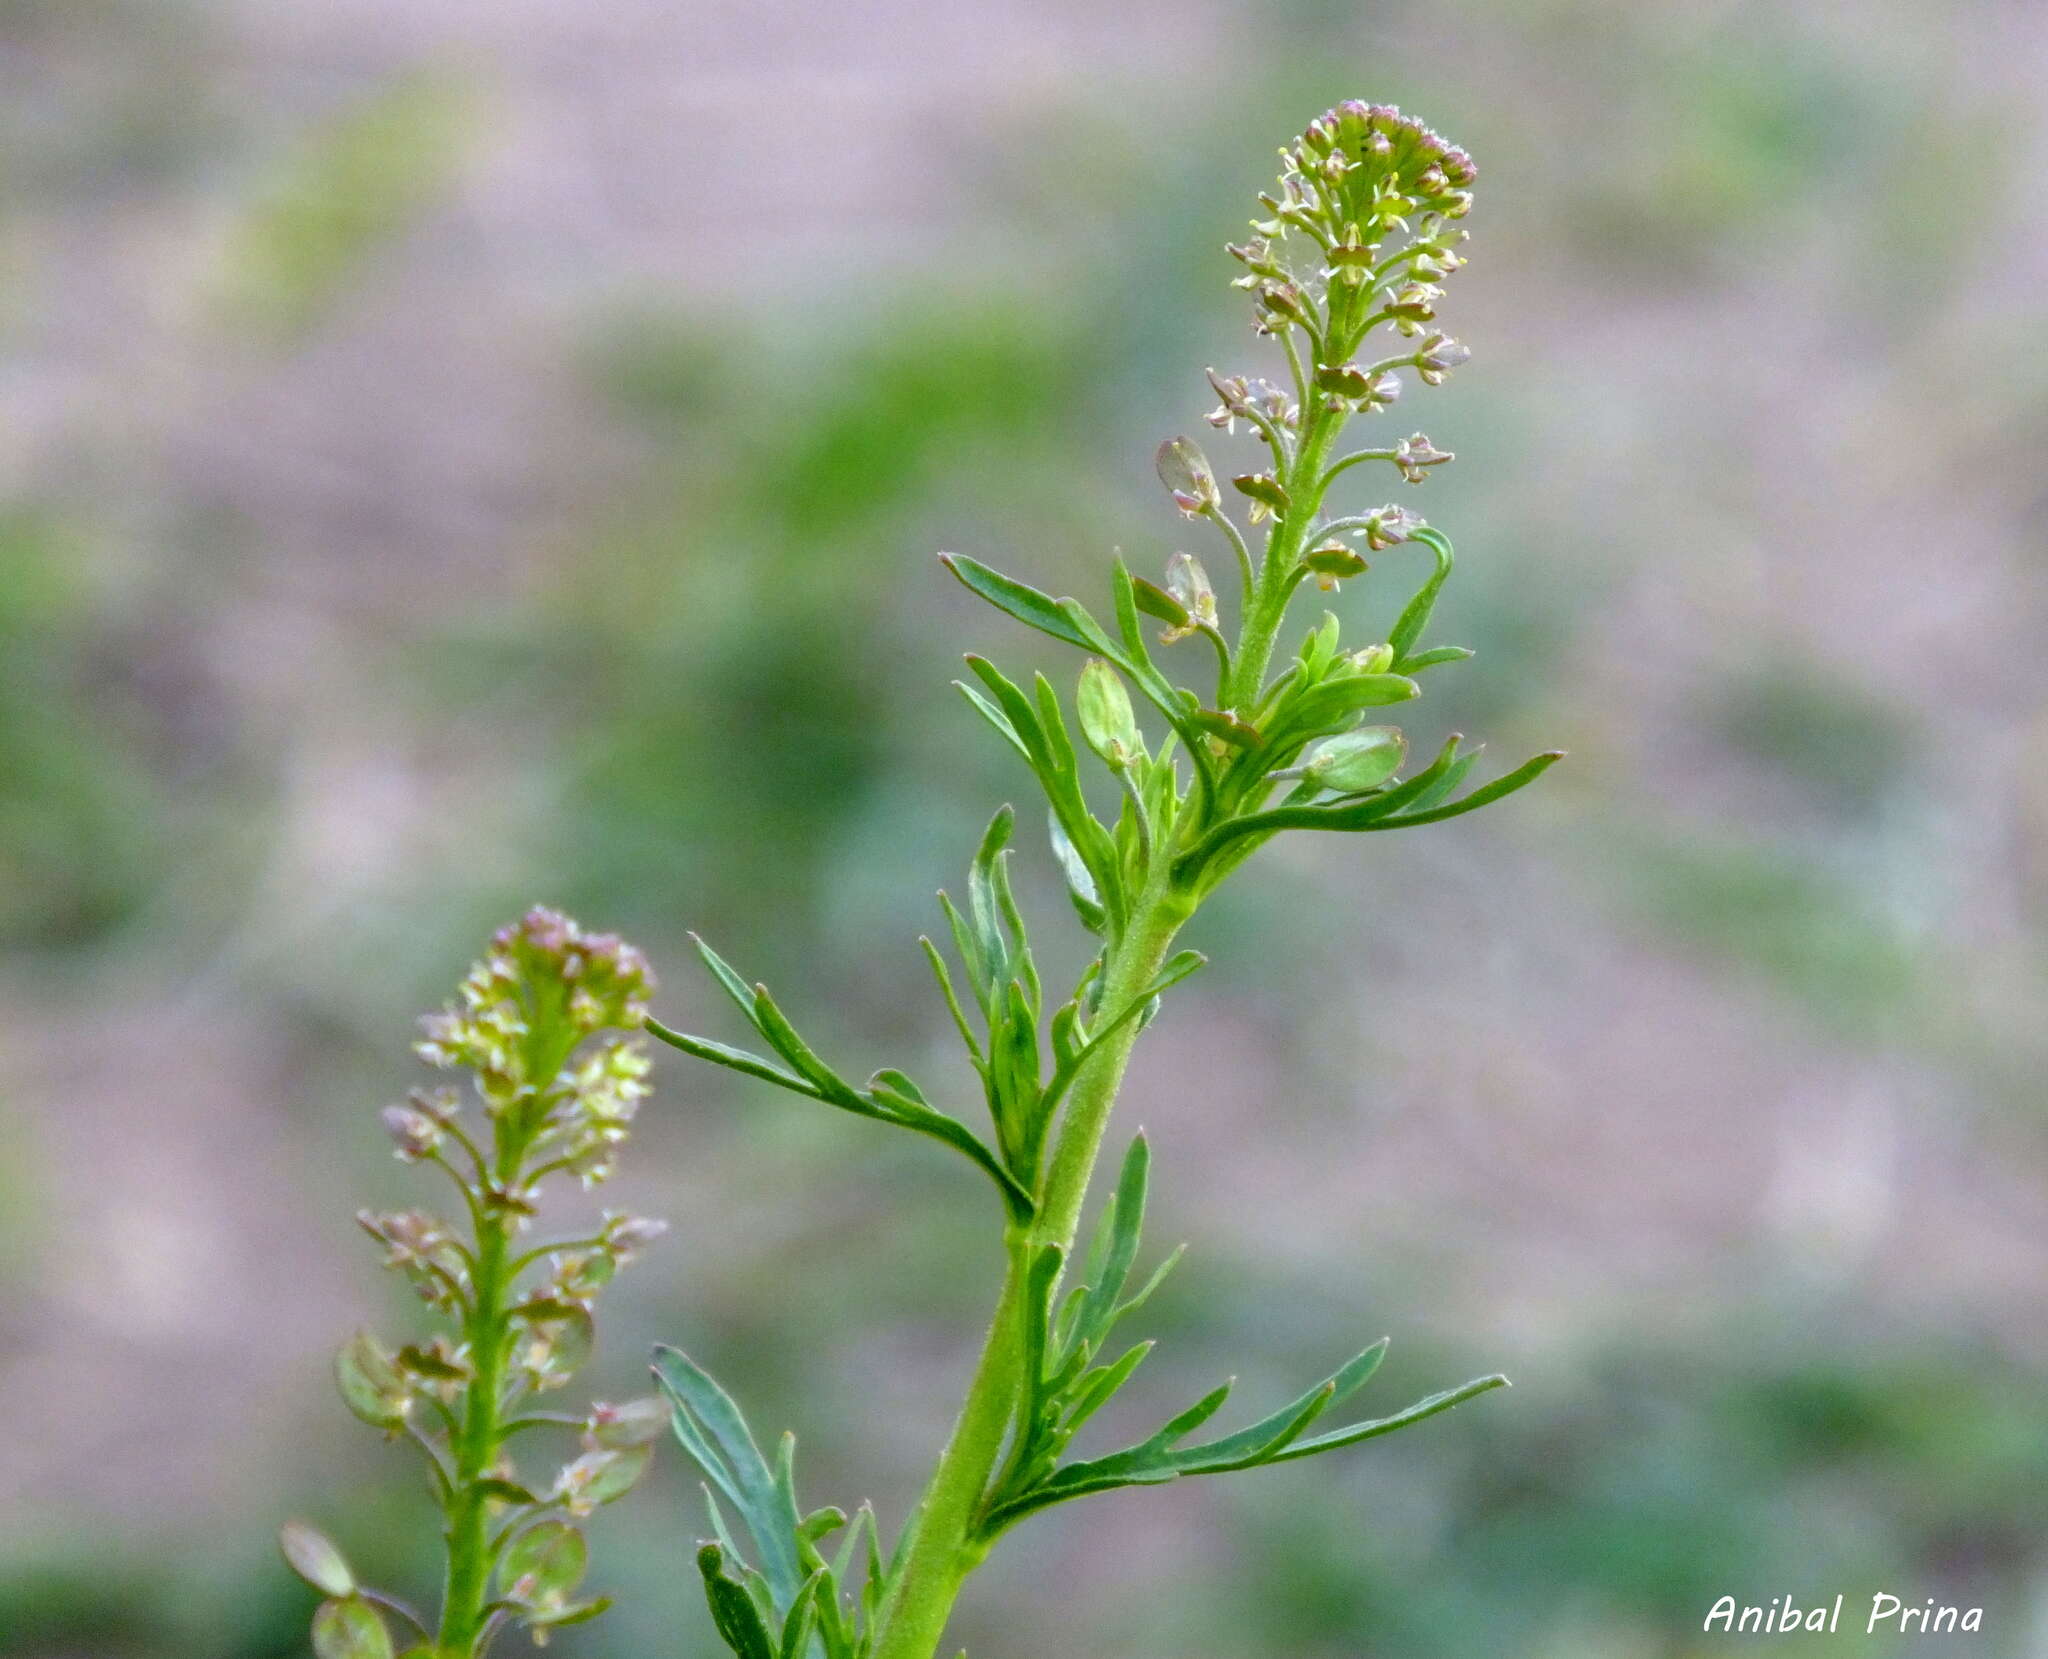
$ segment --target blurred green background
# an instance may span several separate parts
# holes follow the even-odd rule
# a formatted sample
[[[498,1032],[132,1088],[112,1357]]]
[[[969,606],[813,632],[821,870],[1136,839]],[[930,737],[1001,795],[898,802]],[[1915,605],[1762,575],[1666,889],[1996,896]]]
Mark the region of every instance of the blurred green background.
[[[1096,1499],[1030,1523],[975,1582],[956,1629],[976,1659],[1663,1659],[1721,1651],[1698,1627],[1715,1596],[1983,1605],[1981,1637],[1831,1639],[1828,1652],[2048,1654],[2048,1117],[2048,704],[2044,704],[2048,12],[2023,0],[1445,0],[1434,5],[443,0],[0,0],[0,1456],[0,1653],[11,1659],[261,1659],[302,1653],[310,1598],[276,1563],[277,1520],[307,1513],[398,1588],[431,1591],[428,1519],[408,1457],[343,1417],[325,1368],[353,1323],[407,1321],[349,1215],[412,1191],[374,1119],[418,1075],[405,1043],[497,922],[540,899],[641,942],[664,971],[663,1014],[730,1036],[683,943],[700,928],[846,1057],[949,1075],[943,1021],[913,945],[992,807],[1027,784],[947,688],[962,648],[1074,670],[947,582],[930,552],[960,547],[1056,591],[1096,592],[1110,546],[1153,569],[1186,533],[1151,479],[1151,448],[1209,406],[1200,368],[1261,369],[1226,257],[1282,140],[1336,97],[1400,100],[1477,155],[1475,242],[1444,311],[1476,362],[1386,418],[1461,455],[1417,496],[1462,554],[1438,634],[1481,653],[1433,681],[1423,721],[1573,759],[1513,805],[1419,836],[1285,841],[1190,936],[1213,957],[1143,1047],[1123,1120],[1155,1140],[1155,1243],[1194,1246],[1149,1318],[1164,1341],[1104,1441],[1237,1372],[1253,1405],[1389,1332],[1384,1404],[1498,1367],[1519,1385],[1394,1442],[1250,1476]],[[802,1431],[807,1497],[903,1514],[957,1399],[998,1270],[987,1192],[955,1159],[670,1056],[616,1197],[675,1225],[615,1294],[597,1392],[633,1391],[647,1342],[678,1340],[735,1384],[761,1429]],[[596,1527],[597,1579],[621,1610],[558,1639],[565,1659],[711,1655],[687,1556],[702,1510],[677,1459]],[[1342,605],[1366,632],[1410,576],[1396,553]],[[1075,954],[1037,852],[1026,883],[1056,963]]]

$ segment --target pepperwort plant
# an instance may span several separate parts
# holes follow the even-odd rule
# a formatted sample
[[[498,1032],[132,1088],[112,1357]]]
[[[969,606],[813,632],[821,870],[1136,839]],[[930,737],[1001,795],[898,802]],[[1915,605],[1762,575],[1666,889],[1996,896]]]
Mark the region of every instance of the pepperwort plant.
[[[1085,654],[1070,717],[1043,675],[1026,687],[976,655],[960,690],[1046,795],[1051,849],[1096,952],[1070,993],[1047,995],[1008,876],[1013,813],[997,812],[972,863],[965,906],[940,898],[954,963],[928,938],[921,944],[984,1093],[990,1127],[980,1134],[896,1068],[853,1082],[807,1043],[772,997],[699,942],[702,958],[767,1052],[647,1024],[652,1034],[691,1054],[799,1095],[948,1144],[980,1169],[996,1191],[1007,1263],[999,1299],[959,1417],[913,1516],[885,1556],[872,1511],[804,1510],[795,1493],[790,1438],[767,1460],[728,1394],[690,1357],[663,1349],[655,1369],[679,1439],[706,1476],[715,1536],[697,1556],[718,1633],[739,1659],[933,1659],[964,1581],[1006,1531],[1044,1509],[1097,1492],[1290,1461],[1388,1434],[1504,1384],[1488,1375],[1383,1416],[1323,1426],[1373,1375],[1386,1346],[1378,1342],[1246,1428],[1205,1435],[1231,1390],[1226,1382],[1132,1445],[1084,1456],[1073,1448],[1088,1419],[1131,1380],[1151,1346],[1118,1335],[1173,1262],[1136,1276],[1149,1167],[1144,1139],[1132,1141],[1088,1246],[1077,1253],[1077,1229],[1133,1045],[1169,990],[1204,964],[1174,942],[1205,899],[1258,849],[1285,831],[1383,832],[1418,828],[1485,807],[1529,783],[1560,756],[1549,752],[1463,793],[1478,756],[1456,736],[1416,765],[1403,732],[1378,713],[1421,696],[1423,675],[1472,654],[1425,638],[1454,557],[1447,537],[1398,504],[1353,511],[1331,502],[1356,471],[1383,464],[1412,485],[1452,458],[1420,433],[1383,446],[1343,447],[1353,416],[1384,413],[1410,375],[1434,387],[1470,354],[1434,326],[1444,280],[1459,268],[1474,167],[1466,153],[1395,109],[1347,101],[1315,120],[1283,154],[1284,172],[1249,240],[1233,248],[1256,329],[1286,360],[1281,382],[1211,373],[1214,427],[1256,440],[1262,463],[1230,480],[1246,524],[1237,523],[1209,460],[1185,437],[1162,445],[1157,468],[1181,514],[1216,535],[1236,579],[1230,619],[1200,558],[1173,552],[1158,584],[1113,563],[1107,622],[1073,598],[1056,598],[961,554],[940,555],[960,582],[1008,616]],[[1338,594],[1379,554],[1406,546],[1428,555],[1427,573],[1403,607],[1348,649],[1337,614],[1322,615],[1274,665],[1293,599],[1307,585]]]
[[[398,1599],[363,1585],[335,1544],[302,1521],[287,1524],[281,1541],[289,1565],[324,1597],[313,1618],[312,1644],[319,1659],[392,1659],[391,1616],[414,1632],[406,1659],[475,1659],[506,1626],[524,1626],[540,1644],[553,1629],[597,1616],[607,1600],[577,1598],[587,1547],[574,1522],[626,1492],[646,1469],[668,1414],[657,1396],[571,1414],[539,1408],[537,1399],[567,1383],[594,1348],[593,1303],[612,1277],[666,1229],[662,1223],[611,1211],[584,1235],[528,1242],[551,1176],[595,1185],[609,1176],[647,1086],[648,1058],[639,1035],[653,981],[641,953],[612,935],[586,933],[568,917],[540,908],[500,932],[462,983],[457,1003],[427,1018],[415,1052],[434,1068],[468,1074],[470,1088],[417,1089],[382,1115],[400,1161],[440,1170],[462,1201],[459,1224],[419,1210],[359,1214],[358,1220],[443,1328],[394,1349],[364,1330],[341,1348],[335,1372],[344,1403],[361,1420],[419,1448],[444,1524],[446,1579],[435,1625]],[[514,1441],[553,1427],[579,1430],[581,1449],[548,1480],[530,1484],[514,1463]]]

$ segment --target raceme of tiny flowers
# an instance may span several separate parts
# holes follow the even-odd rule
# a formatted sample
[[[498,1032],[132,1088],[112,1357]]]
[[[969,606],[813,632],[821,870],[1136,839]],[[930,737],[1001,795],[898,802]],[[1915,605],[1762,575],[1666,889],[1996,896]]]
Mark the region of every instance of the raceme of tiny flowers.
[[[654,983],[642,954],[613,935],[587,933],[561,913],[539,908],[497,933],[447,1009],[425,1017],[417,1054],[435,1068],[468,1074],[469,1086],[420,1087],[381,1115],[399,1160],[439,1170],[456,1187],[459,1221],[416,1209],[357,1217],[443,1328],[395,1347],[360,1331],[340,1350],[335,1371],[345,1405],[362,1420],[418,1447],[443,1516],[447,1555],[441,1615],[433,1624],[398,1599],[361,1584],[338,1547],[302,1521],[287,1524],[281,1541],[289,1564],[325,1598],[313,1617],[313,1648],[320,1659],[391,1659],[393,1620],[418,1636],[408,1659],[473,1659],[505,1628],[522,1627],[540,1644],[552,1630],[597,1616],[607,1600],[577,1597],[588,1555],[577,1521],[630,1490],[648,1465],[669,1413],[657,1396],[565,1414],[539,1405],[589,1359],[595,1340],[594,1304],[608,1282],[665,1231],[665,1224],[612,1210],[583,1235],[532,1241],[548,1178],[561,1175],[592,1187],[609,1176],[647,1088],[648,1056],[638,1033]],[[531,1429],[573,1428],[581,1448],[549,1478],[529,1482],[513,1457]]]
[[[957,553],[940,556],[965,586],[1014,619],[1086,654],[1071,709],[1043,674],[1024,686],[978,656],[959,689],[1044,794],[1051,853],[1093,953],[1069,994],[1043,983],[1009,873],[1016,814],[997,812],[971,865],[964,906],[941,895],[946,950],[920,942],[981,1091],[981,1130],[900,1069],[885,1066],[858,1083],[805,1040],[773,997],[700,942],[699,953],[766,1053],[648,1023],[650,1032],[688,1053],[795,1094],[950,1145],[990,1179],[999,1200],[1004,1281],[984,1351],[953,1433],[901,1538],[885,1553],[871,1511],[802,1510],[795,1493],[791,1439],[771,1464],[727,1393],[690,1357],[664,1349],[655,1368],[679,1438],[707,1478],[714,1535],[697,1554],[716,1629],[739,1659],[934,1659],[964,1581],[1008,1529],[1054,1505],[1105,1490],[1288,1461],[1389,1434],[1503,1384],[1485,1376],[1388,1415],[1310,1432],[1370,1379],[1386,1346],[1376,1342],[1255,1424],[1201,1441],[1195,1435],[1226,1403],[1227,1383],[1122,1450],[1077,1457],[1071,1445],[1103,1404],[1128,1384],[1152,1345],[1112,1343],[1117,1325],[1141,1308],[1174,1256],[1132,1289],[1151,1160],[1143,1137],[1131,1142],[1087,1248],[1076,1251],[1079,1225],[1129,1055],[1168,991],[1204,964],[1174,941],[1208,895],[1264,844],[1291,830],[1373,833],[1426,826],[1481,809],[1528,784],[1560,756],[1553,751],[1467,790],[1478,756],[1456,735],[1420,762],[1382,712],[1420,697],[1426,672],[1472,654],[1425,638],[1454,560],[1449,539],[1401,504],[1346,510],[1328,504],[1351,469],[1382,463],[1413,486],[1453,459],[1422,432],[1346,451],[1339,441],[1353,418],[1380,415],[1401,399],[1406,375],[1436,387],[1471,354],[1435,324],[1448,279],[1460,268],[1475,171],[1467,154],[1392,107],[1344,102],[1281,151],[1283,173],[1248,241],[1232,247],[1258,335],[1278,344],[1282,379],[1209,371],[1213,427],[1261,445],[1262,455],[1224,485],[1200,446],[1181,436],[1160,446],[1156,468],[1180,514],[1214,533],[1237,568],[1229,607],[1196,554],[1173,550],[1157,583],[1112,562],[1108,620]],[[1310,622],[1274,668],[1293,598],[1309,582],[1341,603],[1383,554],[1414,546],[1430,559],[1418,585],[1355,645],[1334,612]]]

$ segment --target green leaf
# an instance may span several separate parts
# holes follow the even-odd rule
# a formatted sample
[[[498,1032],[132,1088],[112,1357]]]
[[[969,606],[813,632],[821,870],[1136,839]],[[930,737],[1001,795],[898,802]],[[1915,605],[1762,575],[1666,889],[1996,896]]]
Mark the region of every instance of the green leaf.
[[[749,989],[736,971],[699,939],[700,954],[729,994],[743,994],[749,1019],[791,1069],[786,1071],[759,1056],[675,1031],[651,1019],[646,1022],[648,1031],[686,1052],[861,1116],[887,1122],[937,1139],[964,1153],[994,1180],[1012,1214],[1029,1214],[1032,1201],[1027,1191],[966,1125],[931,1106],[902,1073],[881,1072],[865,1093],[856,1089],[812,1052],[763,987]],[[955,934],[962,944],[963,957],[976,962],[984,944],[974,944],[963,931]],[[989,835],[1008,834],[1002,813]],[[1001,950],[991,914],[989,939]],[[985,837],[984,852],[993,857]]]
[[[759,1056],[715,1041],[676,1031],[650,1016],[644,1023],[647,1031],[659,1039],[693,1056],[763,1080],[813,1099],[820,1098],[820,1092],[813,1084]]]
[[[1170,1459],[1181,1473],[1220,1472],[1238,1467],[1248,1460],[1261,1461],[1290,1442],[1316,1417],[1355,1393],[1376,1372],[1384,1357],[1388,1343],[1382,1338],[1328,1377],[1265,1418],[1237,1432],[1199,1446],[1174,1450]]]
[[[929,937],[921,935],[919,941],[961,1039],[978,1071],[985,1072],[986,1064],[981,1045],[966,1017],[942,953]]]
[[[970,1158],[994,1180],[1013,1216],[1026,1219],[1035,1212],[1035,1202],[1029,1191],[976,1135],[957,1119],[889,1086],[885,1079],[869,1088],[869,1098],[879,1109],[873,1114],[952,1146]]]
[[[1434,806],[1455,791],[1477,763],[1483,751],[1483,746],[1459,756],[1414,795],[1407,805],[1411,810],[1424,810]]]
[[[1472,658],[1475,654],[1470,648],[1452,646],[1443,646],[1424,651],[1412,656],[1399,659],[1393,665],[1395,672],[1412,675],[1431,667]]]
[[[657,1346],[654,1376],[672,1406],[672,1422],[677,1438],[708,1479],[731,1502],[745,1524],[778,1613],[791,1605],[803,1580],[797,1541],[799,1518],[794,1500],[769,1468],[734,1401],[707,1373],[680,1351]]]
[[[355,1594],[357,1586],[354,1574],[339,1549],[321,1532],[304,1522],[294,1520],[286,1523],[280,1531],[280,1546],[288,1567],[307,1584],[329,1598],[347,1598]]]
[[[1140,1244],[1149,1176],[1149,1146],[1142,1132],[1132,1139],[1120,1169],[1117,1185],[1098,1223],[1099,1261],[1097,1265],[1097,1248],[1092,1248],[1090,1281],[1077,1308],[1071,1333],[1065,1338],[1070,1345],[1099,1346],[1115,1318],[1119,1300]]]
[[[1441,1413],[1482,1394],[1511,1385],[1505,1376],[1496,1374],[1472,1380],[1458,1387],[1434,1394],[1390,1416],[1350,1425],[1317,1437],[1297,1441],[1283,1448],[1270,1461],[1285,1462],[1350,1445],[1391,1433]]]
[[[1231,1388],[1227,1382],[1167,1424],[1147,1440],[1108,1456],[1064,1466],[1034,1488],[999,1505],[991,1514],[987,1531],[990,1536],[1039,1508],[1088,1493],[1286,1461],[1377,1437],[1437,1414],[1490,1389],[1506,1385],[1504,1377],[1487,1377],[1430,1397],[1390,1417],[1359,1422],[1312,1439],[1301,1438],[1311,1423],[1360,1389],[1378,1368],[1387,1346],[1382,1339],[1274,1413],[1241,1430],[1195,1446],[1179,1444],[1221,1407]]]
[[[1176,629],[1186,628],[1190,621],[1190,612],[1179,600],[1165,590],[1142,578],[1131,577],[1134,601],[1137,608]]]
[[[1053,692],[1041,675],[1038,680],[1038,706],[1035,710],[1022,692],[986,660],[971,655],[966,659],[971,669],[993,693],[1007,719],[1023,741],[1027,760],[1078,853],[1086,860],[1110,921],[1120,924],[1123,904],[1122,886],[1113,844],[1089,811],[1078,784],[1074,754]],[[1101,643],[1105,652],[1114,652],[1106,637]]]
[[[1049,812],[1048,817],[1052,851],[1059,866],[1076,912],[1085,927],[1099,936],[1106,931],[1107,913],[1102,906],[1093,877],[1069,838],[1056,813]]]
[[[747,983],[737,972],[716,953],[702,937],[692,932],[689,936],[700,957],[729,996],[759,1032],[755,1006],[755,988]]]
[[[1285,805],[1232,819],[1214,828],[1192,849],[1174,863],[1175,878],[1188,883],[1232,844],[1246,837],[1266,837],[1288,828],[1340,831],[1361,831],[1403,808],[1435,785],[1453,765],[1462,736],[1453,733],[1429,767],[1389,789],[1353,800],[1322,805]]]
[[[822,1061],[801,1037],[776,1004],[764,986],[757,986],[753,1006],[755,1022],[770,1045],[793,1069],[812,1083],[821,1097],[831,1103],[843,1105],[857,1096],[854,1088]]]
[[[1015,812],[1006,804],[996,811],[985,830],[970,866],[970,904],[982,957],[992,978],[1006,978],[1009,951],[1000,926],[1001,909],[996,892],[1000,862],[1014,831]]]
[[[1397,668],[1405,668],[1405,661],[1414,650],[1428,624],[1436,601],[1453,567],[1453,550],[1448,538],[1434,528],[1423,527],[1412,530],[1407,539],[1430,548],[1436,559],[1436,568],[1402,612],[1387,640],[1394,652]]]
[[[1031,751],[1005,714],[978,692],[963,682],[955,681],[955,685],[970,704],[1016,751],[1029,765],[1032,760]]]
[[[393,1645],[383,1621],[372,1605],[359,1594],[327,1600],[315,1611],[310,1640],[317,1659],[392,1659]]]
[[[1118,1391],[1156,1345],[1150,1340],[1136,1344],[1110,1365],[1095,1368],[1085,1373],[1064,1398],[1062,1432],[1068,1436],[1080,1428],[1102,1405]]]
[[[965,586],[992,605],[1017,620],[1066,643],[1089,649],[1090,641],[1073,624],[1056,600],[1036,589],[1004,575],[965,555],[941,552],[940,559]]]
[[[1525,787],[1564,756],[1564,751],[1550,751],[1535,757],[1514,771],[1450,804],[1406,813],[1368,826],[1373,829],[1390,829],[1410,827],[1449,819],[1491,804]]]
[[[1421,693],[1416,681],[1398,674],[1357,674],[1324,681],[1303,691],[1283,705],[1271,723],[1277,738],[1281,731],[1311,735],[1329,730],[1362,709],[1389,705],[1413,699]]]
[[[821,1568],[812,1573],[803,1586],[784,1623],[777,1651],[779,1659],[800,1659],[811,1640],[819,1619],[819,1597],[824,1594],[825,1571]]]
[[[705,1543],[699,1548],[697,1559],[713,1621],[719,1635],[737,1659],[777,1659],[776,1647],[746,1587],[726,1574],[724,1551],[718,1543]]]
[[[1174,955],[1142,990],[1121,1008],[1091,1029],[1088,1039],[1075,1050],[1071,1058],[1060,1064],[1044,1093],[1044,1111],[1051,1113],[1086,1060],[1109,1036],[1130,1020],[1141,1017],[1159,995],[1206,965],[1207,958],[1194,950],[1182,950]]]

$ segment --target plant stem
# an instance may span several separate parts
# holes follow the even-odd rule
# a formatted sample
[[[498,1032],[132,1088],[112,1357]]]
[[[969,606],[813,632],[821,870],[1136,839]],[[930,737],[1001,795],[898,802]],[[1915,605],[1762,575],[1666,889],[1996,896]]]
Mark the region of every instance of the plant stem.
[[[1294,585],[1294,568],[1321,504],[1325,461],[1346,420],[1341,414],[1331,414],[1318,403],[1308,412],[1301,443],[1283,481],[1292,501],[1285,517],[1273,526],[1254,595],[1244,618],[1225,705],[1248,717],[1260,699],[1274,646]]]
[[[1011,1230],[1004,1284],[983,1350],[955,1428],[906,1534],[878,1620],[873,1659],[933,1659],[961,1585],[986,1552],[976,1534],[980,1501],[1002,1452],[1022,1383],[1018,1334],[1031,1258],[1047,1244],[1070,1252],[1100,1146],[1140,1023],[1132,1019],[1106,1040],[1084,1064],[1073,1085],[1035,1217],[1028,1228]],[[1139,995],[1158,971],[1192,904],[1169,883],[1170,856],[1161,856],[1106,969],[1099,1007],[1114,1010]]]
[[[479,1219],[474,1276],[474,1303],[466,1328],[473,1374],[466,1391],[463,1419],[452,1446],[455,1467],[447,1530],[447,1571],[438,1648],[449,1659],[468,1659],[483,1628],[493,1561],[488,1500],[478,1485],[496,1461],[502,1436],[500,1419],[509,1330],[504,1306],[511,1278],[508,1225],[499,1215],[486,1210]]]

